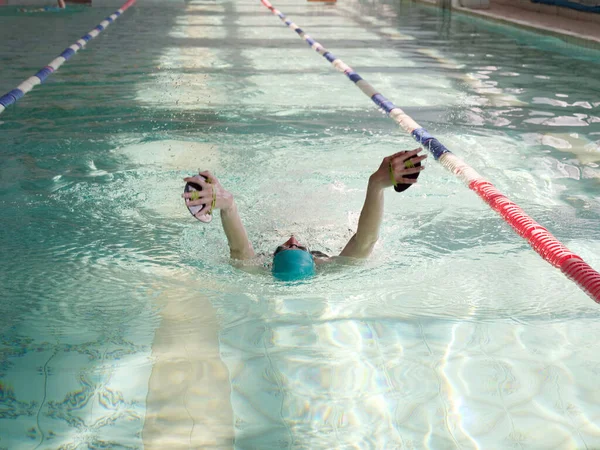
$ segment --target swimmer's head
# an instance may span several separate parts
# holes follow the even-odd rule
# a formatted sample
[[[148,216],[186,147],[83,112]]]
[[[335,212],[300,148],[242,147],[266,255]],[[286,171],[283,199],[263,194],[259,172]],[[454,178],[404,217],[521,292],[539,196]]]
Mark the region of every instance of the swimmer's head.
[[[315,265],[313,257],[306,247],[301,245],[293,235],[291,238],[276,249],[273,258],[273,265],[272,272],[275,278],[285,281],[292,281],[307,278],[314,275],[315,271]]]

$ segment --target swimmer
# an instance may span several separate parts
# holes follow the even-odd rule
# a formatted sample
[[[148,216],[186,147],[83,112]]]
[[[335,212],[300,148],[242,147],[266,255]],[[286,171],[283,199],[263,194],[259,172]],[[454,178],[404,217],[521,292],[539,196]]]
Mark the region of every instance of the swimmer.
[[[410,151],[401,151],[383,159],[379,167],[369,178],[365,200],[360,216],[356,232],[341,251],[339,256],[360,259],[368,258],[378,240],[380,227],[383,218],[384,190],[389,187],[396,186],[396,190],[400,191],[417,182],[417,176],[424,168],[420,163],[428,156],[418,154],[422,149],[418,148]],[[231,259],[240,261],[254,259],[255,252],[240,218],[233,195],[223,187],[217,178],[208,171],[199,173],[201,177],[186,177],[184,181],[200,185],[202,190],[182,194],[187,206],[211,205],[197,213],[196,218],[203,222],[210,222],[209,217],[215,209],[220,209],[221,222],[229,245]],[[293,235],[276,248],[273,254],[272,273],[275,278],[286,281],[299,280],[313,276],[319,265],[333,261],[333,258],[317,251],[310,251],[309,247],[299,242]]]
[[[57,6],[47,6],[43,8],[31,9],[19,9],[19,12],[56,12],[62,10],[66,8],[65,0],[57,0]]]

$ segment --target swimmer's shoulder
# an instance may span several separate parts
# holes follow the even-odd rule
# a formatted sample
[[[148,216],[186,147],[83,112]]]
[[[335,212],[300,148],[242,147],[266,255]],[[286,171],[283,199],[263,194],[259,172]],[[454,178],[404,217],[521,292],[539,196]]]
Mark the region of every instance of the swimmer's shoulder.
[[[249,259],[237,259],[231,258],[230,261],[231,265],[236,268],[245,272],[253,274],[263,274],[270,271],[270,267],[267,255],[259,254],[254,257]]]
[[[338,256],[314,256],[314,261],[317,266],[334,265],[344,266],[345,265],[354,265],[361,260],[344,256],[336,255]]]
[[[314,256],[313,258],[316,265],[318,266],[322,265],[329,264],[333,263],[335,257],[325,256],[326,257],[320,256]]]

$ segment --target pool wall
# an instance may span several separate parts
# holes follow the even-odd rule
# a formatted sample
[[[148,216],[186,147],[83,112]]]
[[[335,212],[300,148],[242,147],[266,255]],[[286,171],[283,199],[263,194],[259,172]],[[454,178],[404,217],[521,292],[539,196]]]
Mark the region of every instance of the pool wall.
[[[465,7],[457,0],[452,1],[452,11],[484,18],[488,20],[498,21],[516,26],[559,37],[564,40],[577,45],[595,48],[600,48],[600,14],[592,12],[577,10],[561,6],[533,3],[529,0],[490,0],[487,8],[479,7],[475,8]],[[449,2],[443,2],[436,0],[416,0],[422,3],[433,6],[447,8]]]

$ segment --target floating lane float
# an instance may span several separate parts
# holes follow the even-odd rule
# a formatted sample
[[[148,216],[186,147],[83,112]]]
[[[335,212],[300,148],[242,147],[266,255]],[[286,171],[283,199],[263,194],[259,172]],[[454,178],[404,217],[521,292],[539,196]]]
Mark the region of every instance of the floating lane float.
[[[9,106],[21,98],[36,86],[42,83],[47,79],[49,75],[58,70],[62,64],[66,62],[89,42],[104,30],[130,7],[137,1],[135,0],[127,0],[119,9],[109,16],[93,29],[83,36],[74,44],[67,48],[57,57],[33,76],[26,80],[14,89],[0,97],[0,114]]]
[[[596,302],[600,304],[600,274],[590,266],[579,256],[568,249],[545,228],[530,217],[516,204],[510,200],[475,170],[454,154],[403,111],[387,99],[350,67],[307,34],[267,0],[261,0],[262,4],[283,21],[285,25],[297,33],[313,49],[325,58],[338,70],[343,73],[380,108],[384,110],[401,128],[432,153],[435,159],[458,177],[493,209],[522,237],[527,240],[534,250],[545,260],[562,271]]]

